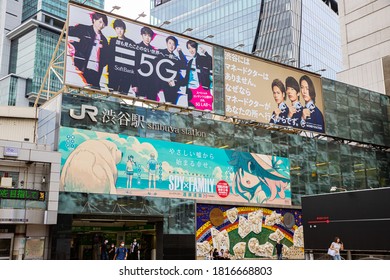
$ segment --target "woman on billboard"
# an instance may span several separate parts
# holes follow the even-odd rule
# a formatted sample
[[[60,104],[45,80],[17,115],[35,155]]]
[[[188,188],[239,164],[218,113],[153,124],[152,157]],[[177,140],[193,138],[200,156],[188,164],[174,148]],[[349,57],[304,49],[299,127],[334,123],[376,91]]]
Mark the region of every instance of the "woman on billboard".
[[[290,187],[290,175],[288,169],[289,161],[285,159],[250,153],[246,153],[238,151],[232,151],[229,156],[231,160],[230,160],[229,164],[233,166],[234,170],[234,176],[232,184],[232,192],[242,197],[249,202],[254,203],[275,203],[275,200],[283,201],[286,197],[286,192],[288,192]]]

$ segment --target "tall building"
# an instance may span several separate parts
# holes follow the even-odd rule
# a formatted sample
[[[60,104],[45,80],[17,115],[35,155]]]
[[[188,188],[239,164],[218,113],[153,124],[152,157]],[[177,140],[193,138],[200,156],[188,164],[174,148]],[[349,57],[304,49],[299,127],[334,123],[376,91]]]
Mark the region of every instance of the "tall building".
[[[289,0],[249,0],[209,1],[204,0],[194,1],[181,1],[177,0],[159,1],[152,1],[151,18],[151,24],[165,28],[180,33],[184,32],[188,35],[227,47],[254,54],[275,61],[319,73],[328,78],[335,79],[337,72],[341,70],[341,53],[337,1]]]
[[[0,6],[1,10],[0,31],[0,61],[1,65],[0,76],[0,105],[21,106],[27,106],[33,104],[38,93],[50,62],[52,54],[56,46],[67,15],[67,8],[68,0],[35,0],[13,1],[1,1]],[[93,7],[103,9],[104,5],[104,0],[79,0],[74,2],[80,2]],[[54,91],[59,90],[62,85],[55,79],[51,76],[50,88]]]
[[[340,22],[342,43],[343,59],[343,69],[337,76],[339,80],[348,83],[384,94],[390,95],[390,19],[388,15],[390,12],[390,1],[347,1],[340,1]]]

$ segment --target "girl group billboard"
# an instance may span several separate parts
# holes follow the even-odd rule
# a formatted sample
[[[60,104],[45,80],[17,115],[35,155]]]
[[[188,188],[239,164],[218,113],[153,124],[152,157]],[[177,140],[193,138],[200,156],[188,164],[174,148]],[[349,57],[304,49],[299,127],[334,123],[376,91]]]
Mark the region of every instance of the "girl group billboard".
[[[101,132],[73,128],[61,127],[60,131],[59,150],[61,154],[61,190],[71,192],[94,193],[162,197],[243,203],[291,205],[290,164],[288,159],[280,157],[193,145]]]
[[[196,41],[179,37],[120,19],[111,17],[101,13],[70,5],[68,15],[66,72],[65,79],[66,84],[82,88],[87,88],[144,98],[160,102],[166,102],[185,107],[193,107],[200,110],[213,110],[213,88],[212,73],[213,65],[212,61],[213,51],[211,46],[202,44]]]

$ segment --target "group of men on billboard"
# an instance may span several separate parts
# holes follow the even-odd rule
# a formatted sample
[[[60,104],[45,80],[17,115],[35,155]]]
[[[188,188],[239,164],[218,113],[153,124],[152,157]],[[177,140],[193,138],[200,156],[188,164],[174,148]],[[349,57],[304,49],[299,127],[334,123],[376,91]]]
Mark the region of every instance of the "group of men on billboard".
[[[137,43],[125,35],[129,24],[120,19],[115,19],[110,24],[114,29],[116,36],[106,38],[102,31],[109,23],[106,15],[96,12],[90,13],[92,25],[78,24],[68,27],[68,56],[72,57],[76,71],[85,85],[98,90],[106,90],[136,97],[144,97],[149,100],[169,102],[173,104],[178,104],[178,100],[181,95],[186,96],[188,101],[185,105],[197,108],[202,107],[199,103],[195,104],[195,95],[201,92],[207,95],[212,87],[212,56],[193,40],[187,40],[185,44],[190,58],[184,55],[177,38],[171,35],[165,37],[166,48],[153,47],[152,42],[157,34],[149,27],[145,26],[140,29],[141,41]],[[103,71],[107,65],[107,72]],[[105,78],[103,73],[108,73]]]
[[[294,128],[303,129],[323,133],[325,132],[324,118],[322,113],[315,104],[316,93],[314,85],[310,77],[304,74],[299,80],[299,84],[295,78],[290,76],[286,78],[285,85],[279,78],[272,81],[272,90],[274,99],[278,107],[273,112],[270,121],[270,123],[286,126],[290,126]],[[286,103],[287,96],[292,104],[289,107]],[[300,101],[300,95],[305,102],[304,106]]]

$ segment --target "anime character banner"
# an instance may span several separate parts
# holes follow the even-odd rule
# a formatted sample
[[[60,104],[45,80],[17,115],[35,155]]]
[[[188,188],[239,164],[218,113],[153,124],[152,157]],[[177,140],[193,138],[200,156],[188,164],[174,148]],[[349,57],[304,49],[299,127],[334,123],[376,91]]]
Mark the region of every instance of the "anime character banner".
[[[320,77],[315,75],[311,75],[297,69],[284,67],[241,54],[236,53],[225,50],[224,54],[225,58],[225,92],[226,116],[234,117],[298,129],[306,130],[319,133],[325,133],[324,110],[322,96],[322,87]]]
[[[240,206],[228,206],[204,204],[197,204],[196,238],[198,259],[253,259],[257,258],[276,259],[304,259],[304,248],[302,217],[301,210],[293,209],[272,208]],[[277,246],[280,246],[279,254],[277,254]]]
[[[198,41],[164,32],[157,28],[137,23],[71,4],[68,13],[65,84],[81,88],[88,88],[120,95],[143,98],[150,100],[169,103],[184,107],[192,107],[199,110],[213,110],[213,48]]]
[[[270,204],[291,205],[290,168],[289,160],[285,158],[193,145],[184,144],[131,136],[73,128],[61,127],[60,131],[59,150],[62,154],[61,163],[61,190],[70,192],[98,193],[143,196],[151,196],[215,201],[242,202],[261,204]]]

